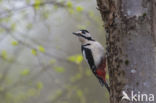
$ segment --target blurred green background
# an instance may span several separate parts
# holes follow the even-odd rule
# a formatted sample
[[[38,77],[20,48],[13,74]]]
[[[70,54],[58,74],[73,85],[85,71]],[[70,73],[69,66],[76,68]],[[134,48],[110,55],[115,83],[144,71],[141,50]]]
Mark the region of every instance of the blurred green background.
[[[96,8],[96,0],[0,0],[0,103],[108,103],[109,99],[107,90],[100,86],[97,79],[93,76],[88,66],[81,56],[81,51],[80,44],[76,37],[72,35],[72,32],[78,31],[80,29],[86,29],[90,31],[93,37],[105,46],[105,33],[103,29],[103,23],[99,12]]]

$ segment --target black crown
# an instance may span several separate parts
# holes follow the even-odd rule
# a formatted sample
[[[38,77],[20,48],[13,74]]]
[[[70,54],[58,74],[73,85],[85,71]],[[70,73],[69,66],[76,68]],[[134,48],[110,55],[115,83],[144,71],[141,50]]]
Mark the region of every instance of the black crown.
[[[88,33],[90,33],[86,30],[80,30],[83,34]]]

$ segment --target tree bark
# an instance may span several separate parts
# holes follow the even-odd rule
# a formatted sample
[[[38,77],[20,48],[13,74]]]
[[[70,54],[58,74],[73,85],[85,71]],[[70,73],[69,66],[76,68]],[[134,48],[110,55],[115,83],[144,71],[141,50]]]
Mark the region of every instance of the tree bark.
[[[104,26],[107,33],[107,48],[108,56],[107,60],[108,64],[108,68],[110,77],[110,86],[111,90],[110,97],[110,103],[134,103],[138,102],[138,95],[137,97],[137,101],[133,100],[132,101],[131,94],[133,90],[135,94],[140,94],[144,93],[148,95],[151,94],[155,95],[156,93],[156,37],[156,0],[97,0],[98,9],[100,10],[101,15],[104,22]],[[122,96],[123,96],[122,91],[124,91],[127,93],[131,100],[129,101],[125,100],[121,100]],[[144,100],[139,103],[146,103],[148,102]]]

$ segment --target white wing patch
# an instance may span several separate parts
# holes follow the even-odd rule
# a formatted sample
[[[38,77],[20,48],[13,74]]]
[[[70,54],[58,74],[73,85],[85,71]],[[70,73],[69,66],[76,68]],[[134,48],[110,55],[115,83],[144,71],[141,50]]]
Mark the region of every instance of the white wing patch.
[[[91,49],[94,60],[96,66],[98,66],[100,62],[102,57],[104,57],[104,49],[102,45],[98,42],[91,42],[91,46],[88,46],[89,49]]]
[[[83,56],[87,63],[88,63],[88,59],[87,61],[86,56],[84,49],[82,52]]]

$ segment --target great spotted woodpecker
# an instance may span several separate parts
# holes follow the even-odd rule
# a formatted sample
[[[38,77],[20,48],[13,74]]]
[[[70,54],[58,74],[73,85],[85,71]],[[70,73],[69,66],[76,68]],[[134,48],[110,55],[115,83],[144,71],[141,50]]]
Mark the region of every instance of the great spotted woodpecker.
[[[106,82],[105,75],[106,77],[106,58],[105,51],[102,45],[98,42],[93,39],[90,34],[87,30],[81,30],[77,32],[72,33],[77,36],[78,36],[79,40],[81,43],[81,48],[83,56],[88,64],[89,64],[90,68],[93,73],[98,79],[102,87],[103,86],[105,85],[105,86],[110,93],[110,89],[107,83]]]

